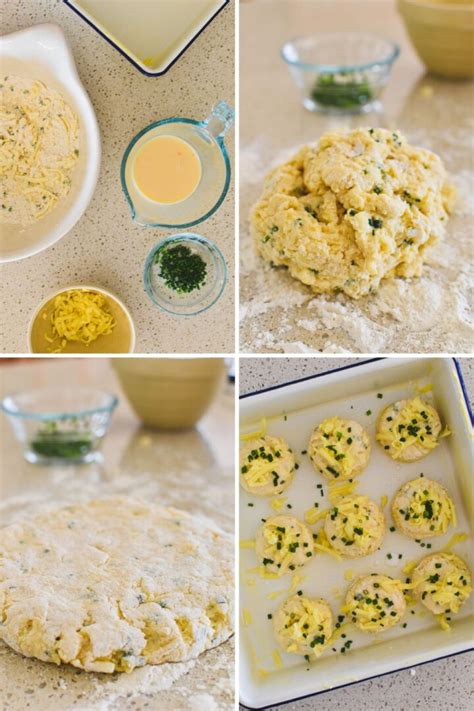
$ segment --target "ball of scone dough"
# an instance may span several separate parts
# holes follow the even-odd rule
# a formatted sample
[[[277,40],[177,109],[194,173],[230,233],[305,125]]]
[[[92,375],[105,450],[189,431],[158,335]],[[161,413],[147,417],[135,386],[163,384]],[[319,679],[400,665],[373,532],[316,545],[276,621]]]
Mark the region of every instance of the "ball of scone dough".
[[[415,461],[424,457],[437,446],[442,427],[438,412],[418,396],[417,397],[396,402],[384,409],[378,419],[376,439],[391,458],[398,461],[407,462]]]
[[[293,478],[295,467],[295,458],[284,439],[267,435],[247,442],[243,447],[240,454],[240,481],[242,486],[247,492],[260,496],[269,496],[281,494],[290,484]]]
[[[289,161],[273,169],[265,178],[262,195],[252,210],[250,218],[251,234],[260,255],[274,266],[287,266],[292,276],[307,285],[316,293],[336,293],[340,290],[355,299],[376,291],[384,278],[420,276],[427,251],[444,236],[447,219],[455,201],[455,189],[447,183],[445,168],[440,158],[430,151],[409,145],[401,133],[379,128],[358,128],[349,132],[330,132],[323,135],[315,146],[305,146]]]
[[[370,452],[370,442],[369,435],[359,423],[353,420],[347,420],[337,417],[333,417],[325,420],[316,427],[311,436],[308,448],[308,453],[315,469],[329,480],[337,479],[342,480],[350,479],[364,470],[368,463]]]
[[[429,610],[434,614],[457,613],[469,597],[472,591],[472,580],[470,570],[463,559],[453,553],[434,553],[423,558],[417,565],[413,571],[412,576],[413,591],[416,598]]]
[[[303,655],[308,658],[320,656],[333,632],[333,618],[330,606],[324,599],[312,598],[296,594],[287,599],[273,616],[273,626],[276,639],[285,652]]]
[[[267,519],[258,529],[256,535],[256,552],[267,572],[281,576],[290,571],[302,566],[311,561],[314,552],[313,535],[305,523],[294,517],[283,515],[276,515]]]
[[[385,519],[382,511],[378,505],[366,496],[352,495],[343,498],[332,508],[326,517],[324,525],[326,536],[331,546],[345,557],[353,558],[369,555],[379,548],[385,535]]]
[[[445,534],[450,524],[456,526],[456,518],[454,504],[445,488],[437,482],[424,477],[419,477],[404,484],[398,491],[392,503],[392,516],[395,524],[401,532],[415,539],[420,539]]]
[[[371,632],[381,632],[396,625],[404,615],[406,608],[406,603],[401,582],[383,574],[372,574],[357,578],[348,589],[343,610],[351,621],[361,630]]]

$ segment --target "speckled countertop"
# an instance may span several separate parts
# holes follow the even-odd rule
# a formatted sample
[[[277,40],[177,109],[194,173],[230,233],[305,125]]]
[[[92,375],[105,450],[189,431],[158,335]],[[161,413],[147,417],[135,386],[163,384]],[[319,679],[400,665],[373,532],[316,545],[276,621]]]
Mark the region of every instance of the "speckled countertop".
[[[471,110],[474,100],[474,83],[467,81],[447,81],[428,75],[415,53],[396,8],[396,0],[250,0],[241,6],[240,35],[240,271],[241,351],[251,353],[338,353],[342,354],[387,353],[471,353],[474,335],[468,302],[469,284],[472,279],[473,166],[469,147],[474,124]],[[445,240],[428,254],[422,277],[418,279],[391,279],[383,282],[378,293],[355,301],[344,295],[315,295],[283,268],[274,269],[257,257],[249,232],[249,211],[260,195],[264,177],[271,168],[288,160],[302,144],[314,144],[325,131],[378,126],[402,132],[411,145],[424,147],[440,155],[458,191],[459,200],[449,221]],[[297,36],[338,31],[372,33],[389,39],[398,44],[401,50],[384,93],[382,111],[343,117],[311,112],[302,107],[299,93],[279,52],[284,42]]]
[[[469,711],[472,707],[474,656],[471,652],[420,666],[329,692],[319,696],[281,706],[272,707],[273,711],[309,711],[313,709],[329,709],[333,711],[358,711],[362,709],[377,711],[384,709],[391,711],[413,711],[417,709],[426,709],[430,711],[447,711],[451,709],[458,711]],[[240,393],[245,394],[267,387],[358,362],[353,358],[240,358]],[[472,405],[474,397],[474,359],[461,358],[459,361]]]
[[[40,467],[24,462],[6,417],[0,414],[0,491],[0,518],[2,524],[56,505],[56,501],[69,503],[107,493],[136,496],[173,506],[211,518],[227,531],[232,532],[234,523],[234,387],[227,383],[223,384],[215,401],[196,429],[182,432],[155,432],[142,427],[128,405],[107,359],[74,359],[0,365],[0,394],[33,387],[64,386],[73,380],[79,385],[88,385],[115,392],[121,398],[103,445],[104,463],[70,467]],[[22,657],[0,642],[0,709],[7,711],[77,711],[123,711],[127,709],[157,711],[231,711],[234,707],[234,645],[232,639],[191,662],[161,665],[136,669],[130,674],[105,675],[88,673],[66,666],[61,667]]]
[[[229,269],[229,282],[219,302],[207,312],[191,318],[171,317],[152,305],[142,287],[143,266],[148,252],[160,239],[177,231],[143,228],[134,223],[120,185],[119,172],[123,152],[135,134],[154,120],[176,116],[204,119],[218,100],[223,99],[234,106],[234,1],[225,7],[170,70],[161,77],[145,77],[60,0],[20,0],[4,5],[2,12],[2,33],[8,33],[44,22],[51,22],[61,26],[72,49],[80,77],[95,108],[102,140],[102,166],[95,194],[85,214],[69,233],[46,251],[22,261],[2,265],[0,270],[2,310],[0,319],[1,349],[9,354],[27,352],[27,328],[32,313],[42,300],[56,289],[76,284],[90,284],[109,289],[123,300],[131,312],[137,331],[136,353],[234,352],[234,199],[233,184],[221,208],[208,220],[195,227],[194,231],[211,239],[222,250]],[[234,130],[225,139],[233,163]]]

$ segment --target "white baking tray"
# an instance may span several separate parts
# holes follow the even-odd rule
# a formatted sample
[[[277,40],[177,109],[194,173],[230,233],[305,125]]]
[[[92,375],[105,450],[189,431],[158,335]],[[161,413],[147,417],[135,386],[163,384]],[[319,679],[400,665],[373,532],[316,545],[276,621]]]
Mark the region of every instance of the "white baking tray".
[[[407,563],[443,548],[455,532],[473,533],[473,453],[470,414],[460,372],[454,359],[428,358],[399,359],[391,358],[365,362],[242,397],[240,403],[241,432],[257,430],[260,418],[267,418],[269,434],[285,437],[297,456],[300,467],[290,488],[281,495],[288,498],[282,511],[303,519],[305,512],[318,500],[322,509],[329,506],[326,481],[316,474],[307,455],[302,455],[314,426],[327,417],[336,415],[357,420],[368,430],[372,441],[372,453],[368,467],[359,477],[357,492],[366,494],[379,503],[384,494],[389,498],[385,511],[388,527],[392,525],[390,513],[391,499],[402,483],[422,474],[443,483],[451,493],[457,510],[458,524],[443,536],[426,540],[432,545],[430,550],[396,532],[387,531],[382,548],[369,557],[340,562],[327,555],[317,555],[311,563],[297,572],[306,578],[297,586],[310,596],[328,598],[336,615],[348,584],[343,572],[350,570],[355,575],[378,572],[405,579],[402,569]],[[335,641],[336,653],[329,649],[309,667],[302,657],[281,652],[282,668],[276,667],[272,654],[277,648],[268,614],[274,612],[286,597],[287,592],[274,599],[267,599],[268,592],[289,589],[291,576],[284,576],[278,580],[267,580],[247,571],[257,566],[254,549],[240,550],[241,584],[240,607],[250,612],[251,624],[240,623],[240,699],[244,706],[255,709],[293,700],[465,651],[472,647],[473,596],[453,619],[450,632],[443,631],[430,613],[424,614],[421,605],[409,607],[403,621],[407,623],[406,630],[400,625],[378,636],[368,635],[349,625],[345,632],[353,644],[349,652],[339,653],[345,639]],[[432,399],[443,420],[452,430],[451,436],[441,440],[441,445],[419,462],[408,464],[396,463],[386,456],[374,440],[376,419],[381,410],[393,401],[416,394],[417,388],[429,385],[433,388],[421,397]],[[253,539],[261,518],[274,514],[268,500],[240,491],[240,539]],[[455,545],[453,550],[467,560],[472,571],[472,537]],[[324,499],[316,486],[323,483]]]
[[[72,9],[144,74],[148,76],[158,76],[163,74],[171,67],[230,0],[115,0],[63,0]]]

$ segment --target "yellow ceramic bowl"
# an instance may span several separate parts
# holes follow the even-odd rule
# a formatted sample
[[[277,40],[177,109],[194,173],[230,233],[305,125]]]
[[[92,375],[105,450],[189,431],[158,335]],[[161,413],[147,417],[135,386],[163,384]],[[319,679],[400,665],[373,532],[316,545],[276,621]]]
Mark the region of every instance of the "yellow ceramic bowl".
[[[440,76],[458,79],[465,79],[474,77],[474,0],[398,0],[398,8],[412,42],[419,56],[429,71]]]
[[[35,311],[31,319],[28,332],[28,345],[30,353],[40,353],[51,354],[54,349],[47,337],[51,338],[51,323],[50,318],[53,310],[55,297],[65,292],[80,290],[100,293],[105,299],[105,307],[113,316],[116,324],[112,331],[109,335],[101,335],[89,345],[74,341],[68,342],[60,354],[133,353],[135,345],[135,329],[130,313],[123,303],[112,293],[104,289],[93,286],[80,285],[58,290],[46,298]]]
[[[113,366],[119,378],[122,388],[135,412],[143,423],[150,427],[160,429],[179,429],[191,427],[203,416],[214,398],[225,373],[224,359],[217,358],[119,358],[112,361]]]

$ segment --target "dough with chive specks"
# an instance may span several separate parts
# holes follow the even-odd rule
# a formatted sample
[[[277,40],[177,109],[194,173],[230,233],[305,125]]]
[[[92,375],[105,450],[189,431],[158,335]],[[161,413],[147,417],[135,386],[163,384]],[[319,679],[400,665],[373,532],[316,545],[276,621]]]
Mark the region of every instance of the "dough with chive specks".
[[[324,599],[312,598],[296,594],[287,599],[274,615],[273,620],[274,633],[279,644],[285,652],[303,655],[309,660],[321,655],[333,632],[333,615],[329,605]]]
[[[278,515],[267,518],[258,529],[256,535],[256,553],[267,573],[274,574],[279,577],[304,565],[312,560],[314,549],[313,534],[306,524],[295,517],[284,515]]]
[[[296,464],[294,455],[283,438],[272,437],[267,435],[245,443],[241,450],[240,457],[240,481],[243,488],[249,493],[259,496],[271,496],[280,494],[288,488],[293,478]]]
[[[323,475],[326,479],[331,480],[337,479],[341,481],[351,479],[363,471],[368,463],[371,449],[369,435],[361,425],[353,420],[348,420],[337,417],[333,417],[325,420],[316,427],[311,436],[308,448],[310,458],[316,471]]]
[[[444,236],[446,224],[455,200],[455,189],[448,183],[445,168],[440,158],[429,150],[410,146],[400,132],[377,128],[359,128],[349,132],[331,132],[324,134],[316,145],[305,146],[290,160],[272,170],[264,181],[263,193],[251,212],[251,231],[258,253],[274,266],[287,266],[292,276],[310,287],[316,293],[336,293],[341,291],[355,299],[377,291],[384,278],[420,276],[427,252]]]
[[[413,592],[416,598],[429,610],[434,614],[458,613],[472,592],[472,580],[470,571],[464,560],[455,554],[442,552],[429,555],[423,558],[414,569],[412,575]]]
[[[0,639],[21,654],[57,664],[68,664],[93,672],[128,672],[142,665],[188,660],[221,643],[233,633],[233,538],[212,525],[181,511],[122,497],[115,497],[63,508],[2,529],[0,548]]]
[[[437,482],[423,476],[408,482],[399,489],[392,503],[392,516],[395,524],[402,533],[414,539],[421,539],[444,534],[450,525],[456,526],[456,517],[454,504],[445,488]]]
[[[378,420],[377,427],[376,439],[383,448],[385,453],[393,459],[402,462],[412,462],[421,459],[427,455],[438,445],[442,427],[438,413],[434,408],[418,396],[414,398],[402,400],[393,403],[383,410]]]
[[[366,496],[352,495],[341,498],[329,512],[325,519],[324,528],[329,544],[343,556],[349,558],[361,557],[369,555],[379,548],[383,541],[385,533],[385,517],[380,507]]]
[[[364,631],[376,633],[382,632],[398,624],[405,612],[406,606],[402,582],[385,575],[373,573],[373,574],[359,577],[352,583],[347,592],[343,611],[348,615],[348,619],[354,623],[358,628]]]

